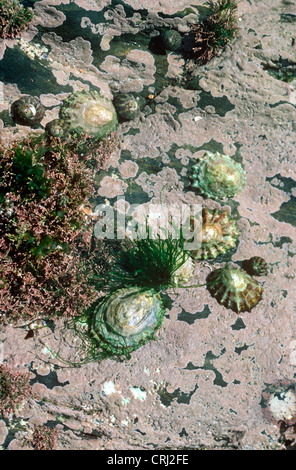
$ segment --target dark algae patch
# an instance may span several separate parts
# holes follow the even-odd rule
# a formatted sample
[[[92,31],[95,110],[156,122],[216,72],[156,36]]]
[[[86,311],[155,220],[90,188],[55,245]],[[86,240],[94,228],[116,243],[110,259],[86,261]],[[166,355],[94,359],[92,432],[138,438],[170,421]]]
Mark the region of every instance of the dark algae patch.
[[[296,189],[296,182],[291,178],[284,177],[280,174],[277,174],[273,177],[265,178],[272,186],[276,187],[281,190],[290,195],[290,200],[282,203],[279,210],[271,214],[274,218],[281,222],[285,222],[290,224],[295,227],[296,225],[296,197],[292,195],[292,191]]]
[[[289,201],[282,203],[282,204],[280,208],[277,212],[271,214],[273,218],[274,218],[281,222],[285,222],[290,224],[295,227],[296,225],[296,198],[293,196],[291,196]]]
[[[188,363],[186,367],[184,368],[187,370],[197,370],[199,369],[213,371],[215,375],[215,378],[213,382],[215,386],[216,385],[225,388],[228,384],[228,383],[224,381],[222,374],[216,369],[212,362],[212,361],[216,359],[225,353],[225,349],[222,349],[221,352],[220,356],[217,356],[212,353],[212,351],[208,351],[206,354],[203,366],[195,366],[192,362]]]
[[[50,69],[39,61],[29,58],[22,50],[17,47],[11,48],[6,48],[4,57],[0,62],[0,80],[6,84],[12,83],[16,84],[21,93],[35,96],[44,93],[44,92],[56,94],[62,92],[71,92],[72,88],[68,85],[61,85],[57,84],[56,79]],[[16,70],[22,70],[22,73],[16,73]]]
[[[172,392],[168,392],[166,388],[161,389],[157,392],[160,398],[161,403],[166,407],[170,406],[175,399],[177,403],[189,405],[192,396],[196,391],[198,389],[198,385],[196,384],[193,390],[187,393],[183,392],[180,388],[177,389]]]
[[[179,315],[178,313],[178,319],[179,321],[183,321],[189,324],[189,325],[194,323],[197,320],[205,318],[209,318],[208,317],[211,313],[210,309],[209,308],[206,304],[203,310],[203,311],[195,313],[196,314],[189,313],[182,309],[182,311]]]

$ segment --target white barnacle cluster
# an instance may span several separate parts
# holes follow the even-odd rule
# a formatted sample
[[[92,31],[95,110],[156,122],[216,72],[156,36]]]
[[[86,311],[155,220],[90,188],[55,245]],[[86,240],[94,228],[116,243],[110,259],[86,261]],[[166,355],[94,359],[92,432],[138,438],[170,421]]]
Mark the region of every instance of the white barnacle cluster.
[[[272,394],[269,400],[269,408],[274,417],[278,420],[290,421],[296,418],[296,396],[293,390],[284,390],[279,394]]]
[[[29,43],[22,39],[20,39],[18,44],[21,50],[32,60],[39,59],[41,60],[44,59],[46,60],[48,56],[48,49],[44,46],[42,46],[38,44],[33,44]]]

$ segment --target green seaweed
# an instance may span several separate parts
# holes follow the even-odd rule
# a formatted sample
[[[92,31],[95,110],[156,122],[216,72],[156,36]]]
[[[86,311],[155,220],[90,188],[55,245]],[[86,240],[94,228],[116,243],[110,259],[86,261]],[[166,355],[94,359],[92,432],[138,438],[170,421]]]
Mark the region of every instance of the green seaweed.
[[[36,156],[36,152],[32,149],[22,144],[13,148],[14,156],[8,175],[5,172],[9,171],[5,168],[5,161],[3,158],[0,163],[0,173],[2,176],[0,179],[0,203],[3,203],[5,196],[7,192],[20,193],[27,201],[34,195],[38,200],[47,197],[50,191],[50,181],[44,174],[45,170],[44,166],[39,162],[39,158],[41,157],[43,152],[42,147],[40,147],[40,156]],[[9,186],[4,183],[4,173],[7,180],[9,176]]]
[[[136,239],[128,241],[119,254],[117,262],[112,269],[110,274],[109,285],[111,290],[135,285],[140,287],[153,288],[159,292],[175,286],[174,279],[174,275],[179,268],[184,264],[188,256],[183,249],[184,241],[181,236],[180,240],[176,239],[170,234],[168,238],[162,239],[159,234],[156,239]]]

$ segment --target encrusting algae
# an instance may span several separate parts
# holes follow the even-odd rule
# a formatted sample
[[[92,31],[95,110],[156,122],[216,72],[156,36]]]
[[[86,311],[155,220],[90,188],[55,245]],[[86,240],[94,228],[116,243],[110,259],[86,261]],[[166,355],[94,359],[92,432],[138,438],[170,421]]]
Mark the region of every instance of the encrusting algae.
[[[193,251],[185,251],[183,237],[180,241],[172,238],[151,240],[147,239],[130,242],[122,251],[117,253],[117,261],[104,280],[105,297],[95,301],[96,305],[79,306],[84,312],[89,337],[95,348],[103,352],[96,357],[128,356],[155,336],[155,331],[161,327],[165,311],[162,294],[164,290],[184,287],[193,274],[196,260],[215,259],[236,246],[240,232],[235,221],[226,210],[212,210],[205,208],[202,213],[202,225],[201,246]],[[58,174],[66,175],[71,155],[76,165],[72,183],[80,185],[75,190],[79,197],[74,208],[76,219],[72,216],[73,233],[95,218],[95,214],[87,201],[94,185],[92,168],[87,174],[83,161],[93,162],[97,156],[97,146],[104,136],[110,139],[119,122],[128,121],[140,116],[141,98],[131,93],[119,93],[113,102],[95,90],[73,91],[63,102],[58,119],[54,119],[46,124],[46,144],[61,146],[61,154],[52,150],[45,152],[44,165],[37,166],[34,161],[35,154],[15,152],[21,158],[22,174],[25,185],[31,184],[33,167],[39,186],[38,191],[43,190],[41,201],[52,196],[45,170],[51,164],[55,170],[63,157],[66,166]],[[263,259],[256,257],[244,262],[243,266],[246,271],[228,267],[217,269],[207,277],[206,284],[210,293],[220,304],[237,312],[250,311],[261,300],[263,289],[250,275],[263,275],[268,271]],[[217,200],[223,200],[236,196],[246,184],[246,173],[242,165],[227,155],[206,151],[193,167],[192,187],[205,197]],[[197,62],[204,63],[219,53],[237,34],[236,12],[238,3],[234,0],[206,1],[211,13],[200,25],[192,26],[191,35],[194,40],[193,54]],[[40,123],[45,114],[45,109],[37,97],[24,96],[12,104],[11,111],[13,118],[17,123],[34,126]],[[184,52],[185,36],[174,29],[163,28],[157,40],[165,51]],[[34,248],[39,259],[55,252],[59,238],[45,236],[41,243],[29,250],[31,258]],[[62,188],[67,198],[54,200],[58,210],[57,218],[59,225],[68,220],[69,202],[73,198]],[[66,140],[71,152],[71,139],[77,143],[79,153],[66,155]],[[65,246],[65,254],[71,245],[67,238],[60,237]],[[98,271],[91,281],[91,288],[103,273]],[[24,178],[25,156],[27,160],[29,179]],[[27,246],[27,233],[23,233],[22,244]],[[67,190],[71,189],[70,183],[64,178]],[[84,149],[91,149],[91,155],[85,155]],[[16,184],[18,191],[20,184],[17,172]],[[155,95],[150,93],[147,99],[152,100]],[[66,272],[70,291],[70,275]],[[21,246],[18,239],[15,252]],[[9,248],[12,253],[10,236]]]

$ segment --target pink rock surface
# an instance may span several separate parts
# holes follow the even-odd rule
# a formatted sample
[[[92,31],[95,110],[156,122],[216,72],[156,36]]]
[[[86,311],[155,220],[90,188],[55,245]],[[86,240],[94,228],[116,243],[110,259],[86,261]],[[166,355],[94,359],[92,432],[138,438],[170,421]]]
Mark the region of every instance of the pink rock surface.
[[[36,331],[33,338],[25,340],[26,331],[13,325],[2,327],[0,340],[3,345],[3,359],[12,367],[24,367],[31,371],[34,383],[32,400],[23,410],[25,421],[9,444],[9,449],[21,448],[22,439],[35,423],[55,422],[59,428],[58,449],[222,449],[285,449],[278,422],[262,409],[262,397],[267,384],[275,384],[282,380],[295,383],[296,366],[295,353],[296,330],[295,319],[296,233],[295,218],[278,220],[274,215],[293,195],[282,187],[283,178],[295,183],[295,87],[269,75],[267,68],[282,58],[295,62],[295,46],[291,42],[293,24],[280,22],[280,15],[292,11],[293,7],[279,0],[274,0],[272,10],[269,1],[239,2],[240,37],[218,57],[201,68],[175,54],[168,54],[168,74],[178,76],[186,69],[186,79],[198,81],[197,89],[186,89],[180,84],[166,86],[144,109],[139,119],[119,125],[122,136],[120,154],[115,156],[107,173],[98,176],[98,196],[111,199],[128,194],[132,182],[150,202],[200,204],[209,208],[226,208],[239,216],[238,226],[241,233],[237,249],[232,258],[233,263],[256,255],[265,258],[270,265],[270,273],[258,280],[264,288],[263,299],[253,310],[239,315],[218,304],[205,287],[178,289],[167,292],[171,305],[155,339],[133,353],[131,359],[121,362],[110,359],[73,368],[59,360],[74,362],[81,359],[80,339],[59,320],[53,330],[47,327]],[[43,42],[51,49],[49,66],[59,84],[70,84],[74,89],[88,86],[86,80],[111,96],[122,86],[123,91],[141,92],[143,85],[154,88],[156,68],[152,52],[132,49],[119,59],[108,53],[100,65],[94,66],[90,42],[80,37],[67,43],[53,31],[42,34]],[[192,163],[214,144],[227,154],[240,157],[247,174],[247,186],[231,200],[220,204],[196,194],[188,184]],[[165,1],[126,0],[136,11],[146,8],[159,19],[158,13],[171,15],[189,6],[185,0]],[[126,20],[121,8],[116,8],[112,21],[101,33],[114,37],[123,25],[128,29],[139,27]],[[191,284],[203,284],[210,270],[221,267],[221,263],[198,263]],[[54,117],[62,95],[50,95],[44,90],[42,101],[47,108],[46,121]],[[27,127],[1,128],[3,141],[8,142],[29,132]],[[100,11],[109,1],[76,0],[77,4],[88,11]],[[8,106],[20,93],[14,85],[5,85]],[[60,0],[47,0],[37,4],[46,6],[44,14],[60,4]],[[5,442],[9,422],[0,421],[0,441]],[[286,432],[287,439],[295,444],[295,428],[289,427]],[[222,99],[229,112],[220,112]],[[209,103],[201,105],[205,91]],[[187,21],[180,21],[180,28],[186,28]],[[195,6],[204,4],[202,0],[193,2]]]

